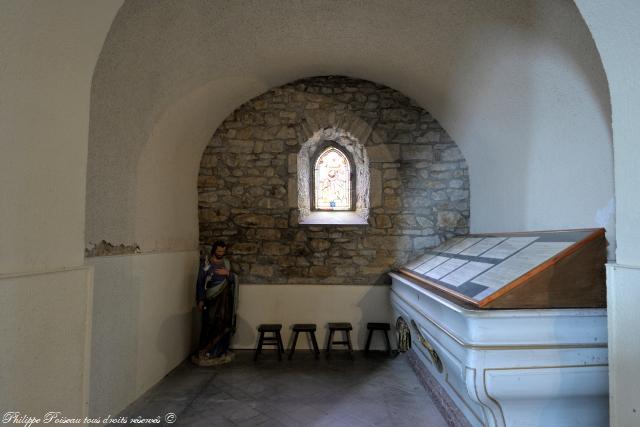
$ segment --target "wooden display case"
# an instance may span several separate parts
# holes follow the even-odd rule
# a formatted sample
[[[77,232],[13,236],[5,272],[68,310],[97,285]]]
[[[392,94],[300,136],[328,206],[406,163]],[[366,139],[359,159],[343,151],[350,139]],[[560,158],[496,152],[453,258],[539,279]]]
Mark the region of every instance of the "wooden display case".
[[[467,308],[482,309],[551,308],[593,308],[606,307],[605,269],[606,257],[605,229],[580,229],[575,230],[479,234],[455,237],[432,249],[427,250],[423,255],[399,269],[397,273],[409,278],[415,283]]]

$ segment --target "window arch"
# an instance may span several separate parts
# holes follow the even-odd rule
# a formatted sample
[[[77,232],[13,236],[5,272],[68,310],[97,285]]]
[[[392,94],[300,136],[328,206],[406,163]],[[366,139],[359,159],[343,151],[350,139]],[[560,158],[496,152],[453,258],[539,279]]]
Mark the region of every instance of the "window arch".
[[[368,224],[369,208],[369,160],[365,147],[350,133],[337,127],[327,127],[316,131],[302,146],[297,157],[297,187],[299,224],[330,224],[345,225]],[[332,170],[333,176],[328,176]]]
[[[355,211],[355,165],[349,153],[336,144],[328,144],[318,150],[312,161],[311,169],[314,173],[311,180],[312,196],[311,211]]]

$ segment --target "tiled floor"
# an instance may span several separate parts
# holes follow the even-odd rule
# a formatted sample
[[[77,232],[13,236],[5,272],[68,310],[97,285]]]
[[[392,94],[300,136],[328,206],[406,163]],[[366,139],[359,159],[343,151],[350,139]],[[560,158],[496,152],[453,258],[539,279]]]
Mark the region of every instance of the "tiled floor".
[[[234,362],[219,367],[203,368],[185,362],[139,399],[123,411],[120,416],[150,418],[176,413],[175,426],[411,426],[446,427],[446,423],[430,399],[403,355],[393,358],[380,355],[366,357],[361,353],[355,353],[355,360],[350,360],[343,354],[336,354],[327,360],[323,355],[316,361],[310,353],[297,351],[294,360],[278,362],[275,353],[264,353],[256,364],[252,361],[252,352],[239,351]]]

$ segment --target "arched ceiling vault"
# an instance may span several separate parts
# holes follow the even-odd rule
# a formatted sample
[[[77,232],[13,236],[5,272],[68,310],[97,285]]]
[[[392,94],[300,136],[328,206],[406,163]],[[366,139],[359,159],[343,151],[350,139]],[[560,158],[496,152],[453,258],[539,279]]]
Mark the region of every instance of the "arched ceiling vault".
[[[344,75],[373,81],[403,92],[436,117],[461,147],[470,166],[473,231],[489,231],[605,225],[613,229],[610,205],[613,195],[609,99],[605,75],[592,39],[575,6],[567,2],[522,0],[510,1],[366,1],[320,2],[200,1],[125,2],[114,21],[95,70],[92,89],[87,192],[87,242],[139,243],[143,251],[191,249],[197,245],[197,208],[196,179],[199,160],[207,141],[224,118],[242,103],[272,88],[303,77],[322,75]]]

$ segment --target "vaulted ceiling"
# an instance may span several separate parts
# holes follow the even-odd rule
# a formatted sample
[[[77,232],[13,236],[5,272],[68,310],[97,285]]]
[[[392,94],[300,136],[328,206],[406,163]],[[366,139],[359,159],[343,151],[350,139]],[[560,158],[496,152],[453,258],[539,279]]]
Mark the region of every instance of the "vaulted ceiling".
[[[143,251],[194,248],[197,241],[197,206],[196,179],[201,153],[217,126],[239,105],[271,88],[304,77],[320,75],[344,75],[370,80],[401,91],[433,114],[457,142],[469,163],[471,179],[471,224],[474,231],[489,231],[605,225],[613,229],[613,184],[609,98],[606,79],[595,45],[576,7],[569,2],[520,0],[512,1],[350,1],[334,2],[246,1],[125,2],[114,21],[97,64],[92,86],[87,194],[87,244],[105,239],[114,243],[139,243]]]

